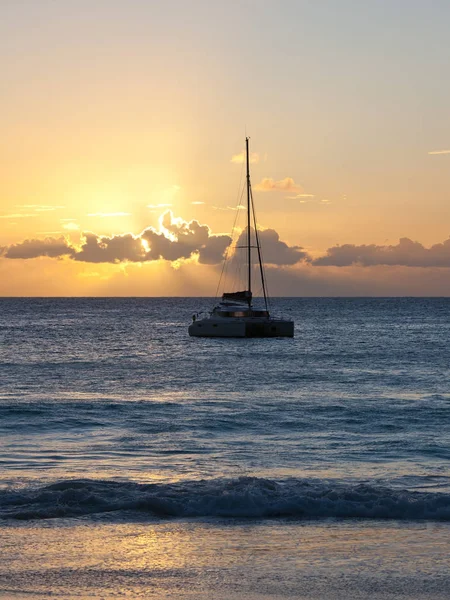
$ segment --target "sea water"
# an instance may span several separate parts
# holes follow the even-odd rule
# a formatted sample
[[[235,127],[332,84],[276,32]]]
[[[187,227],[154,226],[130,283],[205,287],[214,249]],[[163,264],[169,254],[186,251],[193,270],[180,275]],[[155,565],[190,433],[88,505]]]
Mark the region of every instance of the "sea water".
[[[295,320],[294,339],[191,339],[186,332],[193,312],[212,307],[212,299],[115,299],[0,299],[0,596],[7,598],[271,598],[450,598],[450,388],[450,299],[275,299],[274,311]]]

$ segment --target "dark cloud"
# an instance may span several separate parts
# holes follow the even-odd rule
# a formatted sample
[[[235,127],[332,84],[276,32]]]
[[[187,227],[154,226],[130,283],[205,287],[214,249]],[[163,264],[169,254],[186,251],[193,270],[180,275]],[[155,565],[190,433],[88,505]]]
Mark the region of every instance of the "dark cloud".
[[[126,261],[133,262],[139,262],[148,260],[145,250],[140,237],[136,237],[131,234],[126,234],[109,237],[104,236],[99,237],[92,233],[85,233],[85,241],[80,251],[73,256],[74,260],[93,263],[117,263]]]
[[[221,262],[225,251],[232,239],[226,235],[213,235],[208,225],[203,225],[195,220],[188,222],[174,217],[170,210],[161,216],[159,232],[150,226],[139,235],[134,235],[129,233],[110,236],[100,236],[91,232],[83,234],[84,239],[80,251],[75,248],[64,238],[48,238],[44,240],[29,240],[7,247],[0,247],[0,256],[7,258],[18,258],[27,259],[45,256],[53,258],[67,256],[77,261],[92,263],[144,262],[162,259],[169,261],[184,259],[197,255],[201,264],[217,264]]]
[[[210,236],[206,244],[199,250],[199,262],[202,264],[218,264],[223,260],[224,254],[231,242],[230,236],[226,235],[213,235],[215,236]]]
[[[274,229],[258,230],[264,263],[270,265],[293,265],[301,261],[310,261],[308,253],[304,251],[302,247],[298,246],[289,246],[284,242],[280,240],[279,235]],[[247,228],[241,233],[236,246],[245,246],[247,238]],[[251,232],[252,244],[254,244],[254,231],[251,227]],[[257,253],[255,251],[253,255],[255,263],[257,260]]]
[[[9,246],[0,246],[0,257],[11,259],[31,259],[40,257],[61,258],[66,257],[80,262],[97,263],[148,262],[162,259],[172,262],[197,256],[199,263],[207,265],[219,264],[232,241],[229,235],[213,235],[209,227],[194,220],[188,222],[174,216],[170,210],[161,217],[159,230],[149,227],[139,235],[128,233],[109,236],[100,236],[94,233],[84,233],[81,249],[75,248],[65,237],[26,240]],[[362,267],[382,266],[431,267],[450,267],[450,239],[427,248],[420,243],[404,237],[395,245],[360,245],[348,244],[330,247],[325,254],[313,260],[301,246],[290,246],[281,240],[275,229],[258,230],[264,262],[269,266],[286,267],[303,263],[323,267],[343,267],[355,265]],[[240,235],[236,245],[245,247],[247,234],[245,229]],[[251,229],[252,244],[255,245],[255,231]],[[237,252],[235,259],[240,262],[242,254]],[[257,253],[253,250],[253,261],[257,263]]]
[[[47,238],[43,240],[36,239],[26,240],[20,243],[4,248],[0,255],[10,259],[30,259],[40,257],[46,257],[57,258],[65,256],[69,256],[73,257],[75,254],[75,250],[67,241],[63,236],[59,238]]]
[[[370,266],[380,265],[420,267],[450,267],[450,239],[442,243],[436,244],[426,249],[421,243],[415,242],[408,238],[400,238],[398,245],[391,245],[381,246],[373,244],[369,245],[357,245],[347,244],[329,248],[326,255],[313,261],[315,266],[335,266],[340,267],[353,265]]]
[[[224,235],[214,236],[207,225],[203,225],[195,220],[188,222],[174,218],[170,210],[161,217],[161,231],[159,232],[151,228],[146,229],[141,236],[147,243],[149,247],[149,260],[163,259],[173,261],[180,259],[186,259],[195,254],[199,254],[199,262],[207,264],[215,264],[221,262],[224,252],[231,242],[231,237]]]

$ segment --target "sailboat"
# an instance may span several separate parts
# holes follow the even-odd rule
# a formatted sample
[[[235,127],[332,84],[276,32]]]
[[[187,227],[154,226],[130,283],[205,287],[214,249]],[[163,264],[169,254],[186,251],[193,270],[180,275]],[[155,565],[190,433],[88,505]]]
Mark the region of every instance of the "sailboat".
[[[194,314],[188,329],[189,335],[199,337],[294,337],[294,324],[293,320],[275,317],[270,314],[268,302],[267,288],[259,236],[257,226],[250,178],[249,141],[247,136],[246,141],[246,178],[247,200],[247,216],[246,243],[243,247],[246,251],[247,273],[247,290],[223,293],[221,302],[217,305],[207,317],[201,318]],[[252,252],[256,249],[262,289],[264,300],[264,309],[258,309],[253,307],[252,280]],[[252,245],[251,234],[252,228],[250,224],[253,219],[255,243]]]

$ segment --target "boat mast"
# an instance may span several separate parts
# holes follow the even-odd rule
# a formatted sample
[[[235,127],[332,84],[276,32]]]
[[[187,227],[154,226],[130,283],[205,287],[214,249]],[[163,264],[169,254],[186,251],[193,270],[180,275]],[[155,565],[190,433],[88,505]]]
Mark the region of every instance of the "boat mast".
[[[249,303],[249,307],[251,304],[251,239],[251,228],[250,230],[251,222],[251,188],[250,179],[249,156],[249,139],[250,138],[246,137],[246,158],[247,180],[247,247],[248,257],[248,290],[250,294]]]
[[[262,258],[261,247],[258,231],[254,204],[252,191],[250,188],[250,193],[254,225],[256,244],[257,251],[260,271],[261,281],[264,298],[265,308],[267,312],[269,311],[266,285],[265,276]]]

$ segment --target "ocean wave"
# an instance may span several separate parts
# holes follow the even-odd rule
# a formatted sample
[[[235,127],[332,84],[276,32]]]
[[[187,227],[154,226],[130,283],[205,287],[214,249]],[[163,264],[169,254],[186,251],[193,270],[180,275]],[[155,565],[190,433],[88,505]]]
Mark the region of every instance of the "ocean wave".
[[[393,489],[377,484],[358,483],[352,484],[331,480],[290,479],[274,480],[251,477],[240,477],[235,479],[219,479],[188,481],[173,483],[143,484],[128,482],[93,480],[66,480],[39,488],[3,489],[0,493],[0,518],[25,520],[78,517],[108,513],[115,513],[119,516],[137,511],[155,518],[247,518],[258,519],[284,517],[303,518],[345,518],[450,521],[450,493],[420,492]]]

